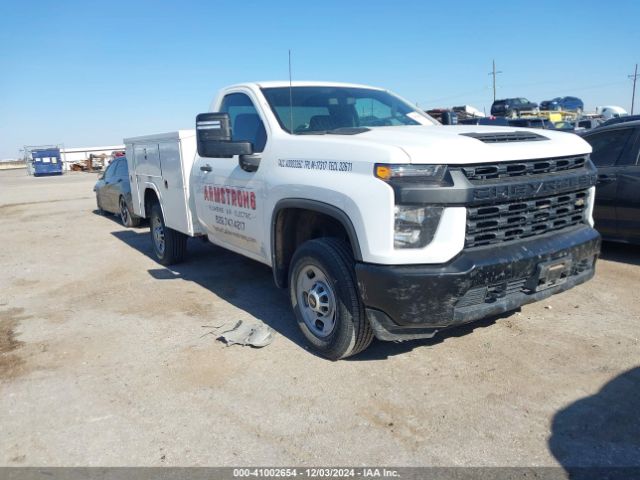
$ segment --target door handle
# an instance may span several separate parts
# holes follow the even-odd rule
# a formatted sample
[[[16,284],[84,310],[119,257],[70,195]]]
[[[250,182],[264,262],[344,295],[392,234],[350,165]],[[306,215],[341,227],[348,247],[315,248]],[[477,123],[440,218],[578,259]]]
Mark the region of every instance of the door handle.
[[[610,183],[615,181],[616,179],[615,175],[611,175],[603,174],[602,175],[598,175],[598,179],[597,183],[602,184]]]
[[[208,164],[207,164],[200,167],[200,170],[206,172],[210,172],[212,171],[212,167]]]
[[[118,179],[117,183],[121,183],[123,181],[121,177],[120,179]]]

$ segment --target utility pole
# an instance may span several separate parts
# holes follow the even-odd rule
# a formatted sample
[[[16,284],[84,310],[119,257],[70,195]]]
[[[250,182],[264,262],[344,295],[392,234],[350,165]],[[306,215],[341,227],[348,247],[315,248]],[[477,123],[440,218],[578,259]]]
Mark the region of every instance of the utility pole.
[[[629,78],[633,79],[633,87],[632,98],[631,111],[631,115],[635,114],[634,113],[635,92],[636,90],[636,82],[639,75],[638,72],[638,65],[636,62],[635,67],[635,71],[633,75],[629,75]]]
[[[488,74],[493,76],[493,100],[495,103],[496,99],[496,78],[497,74],[500,74],[504,72],[500,71],[496,71],[496,67],[495,60],[493,60],[493,65],[492,72],[488,72],[490,73]]]

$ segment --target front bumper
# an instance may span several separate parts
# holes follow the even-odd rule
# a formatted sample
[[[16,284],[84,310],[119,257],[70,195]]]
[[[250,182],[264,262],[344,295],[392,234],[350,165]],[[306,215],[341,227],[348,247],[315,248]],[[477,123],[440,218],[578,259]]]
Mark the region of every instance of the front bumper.
[[[356,265],[357,280],[368,318],[378,339],[396,341],[431,337],[440,330],[516,309],[522,305],[543,299],[586,281],[594,275],[595,262],[600,249],[600,235],[586,224],[569,229],[505,245],[495,245],[465,250],[449,263],[441,265],[393,266],[361,263]]]

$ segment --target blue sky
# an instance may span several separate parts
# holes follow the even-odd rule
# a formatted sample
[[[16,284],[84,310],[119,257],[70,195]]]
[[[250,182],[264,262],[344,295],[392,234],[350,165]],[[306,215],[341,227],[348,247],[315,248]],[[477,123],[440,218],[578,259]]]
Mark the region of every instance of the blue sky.
[[[293,50],[293,79],[346,81],[384,86],[426,108],[467,103],[488,111],[492,101],[491,78],[488,74],[493,57],[502,73],[498,78],[498,97],[523,96],[537,102],[554,96],[577,95],[584,99],[587,109],[608,103],[630,108],[632,83],[627,77],[640,59],[640,2],[633,0],[448,1],[201,1],[57,1],[3,0],[0,4],[0,158],[16,157],[24,144],[64,143],[67,147],[117,144],[125,137],[192,127],[196,113],[206,110],[219,87],[243,81],[287,79],[287,50]]]

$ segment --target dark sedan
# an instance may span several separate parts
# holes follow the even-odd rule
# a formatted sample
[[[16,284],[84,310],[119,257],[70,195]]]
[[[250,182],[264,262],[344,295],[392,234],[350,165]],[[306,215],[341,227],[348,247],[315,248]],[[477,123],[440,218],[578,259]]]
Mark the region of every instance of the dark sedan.
[[[494,116],[517,117],[521,112],[528,111],[535,111],[539,106],[535,103],[530,101],[525,98],[519,97],[521,98],[512,98],[497,100],[492,104],[491,111],[491,115]]]
[[[128,227],[134,227],[140,224],[141,219],[133,214],[132,200],[128,166],[126,157],[117,157],[100,176],[94,188],[97,203],[98,211],[102,213],[107,212],[115,214],[119,216],[123,224]]]
[[[555,110],[571,111],[575,112],[579,115],[583,112],[584,108],[584,103],[580,98],[568,96],[566,97],[557,97],[551,100],[542,101],[540,104],[540,110],[548,110],[557,111]]]
[[[594,211],[595,226],[605,239],[640,244],[640,121],[636,121],[597,128],[584,133],[583,138],[590,143],[593,149],[591,157],[598,170],[598,182],[596,188],[596,199]]]

